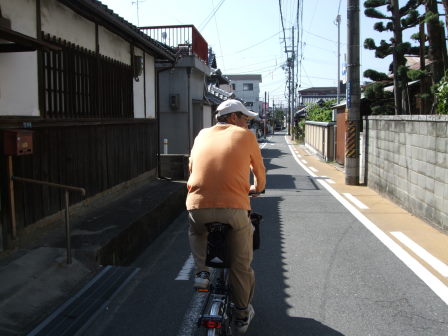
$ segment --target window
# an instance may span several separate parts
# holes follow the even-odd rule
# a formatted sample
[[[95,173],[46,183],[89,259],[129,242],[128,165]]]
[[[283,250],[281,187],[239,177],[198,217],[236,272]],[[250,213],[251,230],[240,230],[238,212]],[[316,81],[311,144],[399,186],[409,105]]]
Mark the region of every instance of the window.
[[[253,83],[244,83],[243,86],[243,91],[253,91]]]
[[[231,84],[232,90],[235,91],[236,89],[236,84],[232,83],[234,84]]]
[[[252,102],[247,102],[246,101],[245,106],[249,107],[253,107],[254,103]]]
[[[112,118],[133,118],[133,72],[131,66],[122,63],[100,55],[65,41],[61,41],[46,35],[44,39],[61,46],[63,50],[58,52],[50,51],[44,52],[42,58],[43,68],[42,85],[45,94],[44,105],[44,114],[47,119]]]

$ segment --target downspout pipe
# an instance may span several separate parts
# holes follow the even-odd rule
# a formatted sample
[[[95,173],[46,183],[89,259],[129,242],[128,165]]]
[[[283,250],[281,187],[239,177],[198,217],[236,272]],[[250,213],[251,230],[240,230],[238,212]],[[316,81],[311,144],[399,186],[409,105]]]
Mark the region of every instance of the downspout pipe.
[[[186,70],[187,74],[187,104],[188,124],[188,154],[191,150],[192,144],[192,133],[193,133],[191,128],[192,126],[191,105],[191,88],[190,81],[192,68],[187,66]]]
[[[157,140],[157,147],[156,145],[157,153],[157,176],[159,179],[164,178],[161,174],[161,165],[160,136],[160,99],[159,95],[160,91],[159,87],[160,83],[160,73],[165,72],[163,71],[171,70],[174,68],[175,64],[173,64],[169,67],[158,69],[156,67],[156,108],[157,130],[157,136],[156,134]]]

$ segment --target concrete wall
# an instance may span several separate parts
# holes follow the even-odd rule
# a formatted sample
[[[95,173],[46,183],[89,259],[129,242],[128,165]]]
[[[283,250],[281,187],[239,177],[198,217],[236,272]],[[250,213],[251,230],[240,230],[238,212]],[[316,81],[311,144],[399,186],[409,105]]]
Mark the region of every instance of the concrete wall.
[[[160,176],[168,178],[175,180],[183,180],[187,181],[189,176],[189,170],[188,166],[189,160],[189,155],[181,154],[160,154]]]
[[[204,113],[210,113],[210,109],[204,108],[203,102],[205,86],[205,78],[210,72],[210,68],[195,56],[185,56],[177,63],[175,68],[160,72],[159,83],[160,125],[160,149],[163,154],[163,140],[168,139],[168,154],[189,154],[195,137],[195,132],[201,128],[211,126],[204,124]],[[178,96],[178,104],[175,106],[170,106],[170,96]]]
[[[431,116],[369,116],[367,134],[368,132],[368,186],[386,196],[415,215],[444,230],[448,230],[448,116]]]

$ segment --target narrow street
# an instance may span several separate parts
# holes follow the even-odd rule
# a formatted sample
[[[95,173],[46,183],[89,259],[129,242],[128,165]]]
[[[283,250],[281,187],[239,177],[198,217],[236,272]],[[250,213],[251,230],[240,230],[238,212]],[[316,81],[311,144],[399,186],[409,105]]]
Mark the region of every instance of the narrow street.
[[[253,209],[263,215],[261,249],[255,252],[254,267],[257,279],[254,306],[256,314],[247,334],[260,336],[335,335],[355,336],[366,335],[448,336],[448,305],[383,243],[370,231],[319,182],[319,178],[310,175],[297,163],[282,132],[268,139],[262,150],[268,175],[266,194],[253,200]],[[185,335],[193,296],[187,235],[186,213],[184,213],[160,236],[132,266],[141,270],[116,297],[109,303],[83,335]]]

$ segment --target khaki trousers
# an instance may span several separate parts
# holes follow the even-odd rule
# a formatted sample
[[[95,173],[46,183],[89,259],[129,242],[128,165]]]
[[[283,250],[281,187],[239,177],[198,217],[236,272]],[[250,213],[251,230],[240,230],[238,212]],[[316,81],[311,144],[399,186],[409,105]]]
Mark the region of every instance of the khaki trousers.
[[[253,295],[255,282],[255,276],[251,265],[253,257],[253,228],[249,218],[247,210],[239,209],[230,209],[212,208],[210,209],[195,209],[189,211],[189,239],[190,245],[196,266],[196,272],[205,271],[209,271],[205,264],[207,241],[207,229],[205,224],[213,222],[220,222],[229,224],[232,228],[228,233],[228,240],[230,251],[230,282],[233,301],[237,307],[245,308],[251,303]]]

